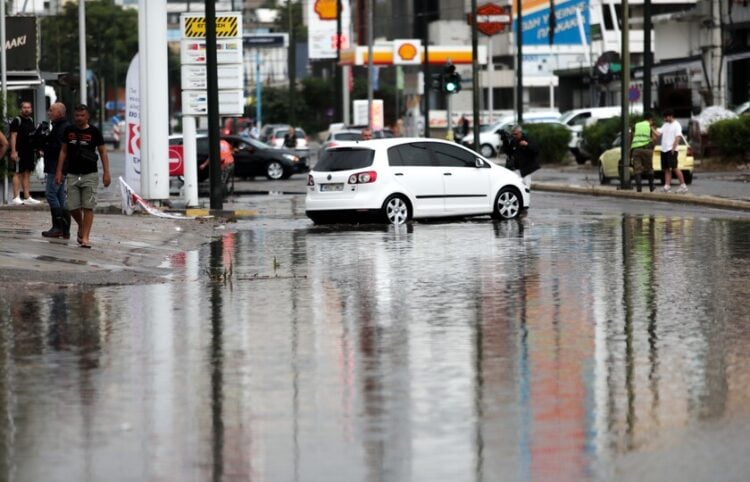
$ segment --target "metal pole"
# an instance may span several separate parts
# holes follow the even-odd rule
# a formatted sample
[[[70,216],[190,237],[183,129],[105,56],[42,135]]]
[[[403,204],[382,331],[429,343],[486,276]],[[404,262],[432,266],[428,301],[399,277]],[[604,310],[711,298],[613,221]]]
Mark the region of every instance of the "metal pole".
[[[516,77],[517,75],[516,100],[517,122],[520,125],[523,121],[523,72],[522,63],[523,59],[522,50],[523,44],[522,33],[522,0],[516,0],[517,18],[516,23],[517,45],[517,54]]]
[[[79,24],[79,74],[80,78],[79,83],[79,98],[81,104],[86,104],[87,99],[86,80],[86,72],[87,68],[86,61],[86,37],[85,14],[85,0],[79,0],[78,16]]]
[[[210,205],[210,210],[221,210],[223,206],[223,190],[221,181],[220,158],[220,146],[218,92],[217,61],[216,20],[215,0],[205,0],[206,37],[207,96],[209,149]]]
[[[0,102],[2,102],[2,123],[6,122],[7,114],[7,79],[6,52],[5,48],[6,42],[5,19],[6,19],[5,0],[0,0],[0,82],[2,90]],[[0,199],[0,204],[4,204],[7,202],[8,184],[7,174],[4,178],[2,199]],[[7,159],[6,157],[5,170],[8,173],[8,166]]]
[[[429,42],[430,44],[429,28],[426,11],[422,15],[425,41],[424,44],[423,72],[423,80],[424,118],[425,123],[424,128],[424,136],[430,138],[430,119],[429,121],[430,106],[429,97],[431,81],[429,59]]]
[[[471,27],[472,29],[472,87],[473,133],[474,151],[479,153],[479,127],[480,123],[479,112],[479,89],[480,91],[479,80],[478,51],[478,34],[476,17],[477,9],[477,0],[471,0],[471,14],[473,19]],[[491,56],[489,61],[492,62]],[[491,88],[491,80],[490,82],[490,90]]]
[[[629,5],[628,0],[622,0],[622,7],[621,54],[622,69],[621,76],[621,142],[621,157],[620,189],[631,190],[630,181],[629,163],[630,155],[629,120],[629,100],[628,95],[630,80],[629,27]]]
[[[494,103],[493,81],[494,75],[494,67],[492,47],[492,38],[493,37],[489,36],[487,45],[488,49],[488,65],[487,69],[488,75],[488,86],[487,84],[488,92],[488,101],[487,99],[488,107],[487,105],[489,118],[488,123],[491,124],[493,123],[494,111],[493,113]]]
[[[651,8],[651,0],[644,0],[644,57],[643,80],[643,94],[642,98],[643,106],[643,113],[647,112],[651,110],[652,101],[651,80],[651,69],[653,60],[653,56],[651,50],[651,35],[652,31]]]
[[[194,116],[183,116],[183,160],[184,170],[183,177],[184,181],[183,190],[186,206],[191,207],[199,205],[198,186],[197,155],[196,126],[196,120]]]
[[[292,0],[287,0],[287,4],[289,36],[288,59],[289,91],[289,124],[292,126],[296,126],[296,32],[295,34],[296,28],[293,22]]]
[[[262,93],[261,70],[260,53],[260,49],[256,49],[256,127],[258,131],[261,129],[262,121]]]
[[[341,0],[336,0],[336,40],[336,59],[334,67],[335,72],[334,81],[335,94],[334,101],[334,121],[342,120],[342,72],[340,64],[341,56],[342,21],[342,4]]]
[[[367,20],[368,24],[367,28],[368,50],[368,63],[367,98],[368,102],[367,106],[368,110],[368,126],[371,130],[373,126],[372,112],[373,94],[372,78],[373,74],[373,21],[372,0],[367,0]]]

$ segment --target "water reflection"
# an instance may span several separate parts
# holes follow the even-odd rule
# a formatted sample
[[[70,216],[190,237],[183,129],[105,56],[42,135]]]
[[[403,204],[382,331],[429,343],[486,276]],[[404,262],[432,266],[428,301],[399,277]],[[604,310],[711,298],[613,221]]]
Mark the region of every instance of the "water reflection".
[[[415,225],[404,229],[343,226],[310,229],[298,223],[249,223],[236,233],[227,233],[203,249],[169,260],[180,272],[172,284],[95,289],[70,288],[0,294],[0,480],[101,480],[127,464],[125,479],[202,480],[577,480],[614,478],[619,463],[653,450],[683,453],[682,434],[750,425],[750,371],[746,353],[750,308],[736,301],[746,296],[750,251],[748,223],[720,219],[622,215],[556,215],[506,224],[487,221]]]

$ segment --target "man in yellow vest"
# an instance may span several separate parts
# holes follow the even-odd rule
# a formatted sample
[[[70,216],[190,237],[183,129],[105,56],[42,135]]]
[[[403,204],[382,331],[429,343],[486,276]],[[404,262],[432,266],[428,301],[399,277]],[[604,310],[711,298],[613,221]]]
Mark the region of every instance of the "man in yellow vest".
[[[642,192],[641,182],[644,171],[648,179],[650,192],[654,192],[653,153],[654,143],[658,137],[658,133],[654,127],[653,114],[646,112],[643,120],[635,124],[632,137],[631,149],[635,183],[638,192]]]

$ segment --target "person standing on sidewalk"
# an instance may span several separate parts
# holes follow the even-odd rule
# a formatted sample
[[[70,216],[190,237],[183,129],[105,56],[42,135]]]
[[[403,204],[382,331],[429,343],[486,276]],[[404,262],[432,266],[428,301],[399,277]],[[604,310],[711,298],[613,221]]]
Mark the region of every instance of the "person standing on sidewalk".
[[[653,116],[650,112],[646,112],[642,121],[635,124],[633,132],[631,148],[633,169],[637,192],[642,192],[642,175],[645,171],[648,180],[650,192],[654,192],[653,153],[653,147],[658,135],[654,126]]]
[[[94,209],[96,205],[96,192],[98,185],[97,158],[97,150],[101,158],[103,173],[103,183],[106,188],[111,182],[108,157],[102,134],[97,128],[89,124],[89,117],[88,106],[79,103],[74,110],[74,125],[68,126],[65,130],[56,169],[55,181],[58,185],[63,183],[63,170],[67,170],[67,184],[68,204],[71,214],[78,224],[77,242],[83,248],[92,248],[89,239],[94,217]]]
[[[61,103],[53,103],[48,110],[48,115],[51,125],[49,133],[45,136],[43,145],[44,163],[44,171],[46,175],[46,199],[50,208],[52,219],[52,228],[41,233],[43,237],[69,239],[70,233],[71,214],[67,211],[66,200],[65,183],[57,184],[55,180],[59,155],[64,139],[64,132],[69,124],[66,118],[66,106]]]
[[[669,108],[663,112],[664,123],[660,130],[661,140],[661,166],[664,173],[664,181],[663,192],[670,192],[670,185],[673,170],[680,182],[680,186],[677,190],[678,193],[688,193],[688,188],[684,181],[683,174],[678,168],[678,157],[677,148],[679,144],[679,139],[683,137],[681,125],[675,120],[673,111]]]
[[[12,178],[13,196],[11,204],[17,205],[28,204],[40,204],[40,201],[33,199],[30,194],[30,173],[35,169],[35,152],[31,137],[36,130],[32,116],[32,104],[26,101],[21,103],[21,111],[19,116],[13,119],[10,125],[10,151],[11,169],[14,173]],[[22,188],[25,198],[19,197]]]
[[[506,166],[510,166],[509,169],[519,171],[524,184],[527,188],[531,188],[531,174],[541,167],[538,158],[538,150],[536,146],[521,129],[520,125],[515,125],[512,129],[510,138],[505,134],[502,148],[508,157],[508,161]]]

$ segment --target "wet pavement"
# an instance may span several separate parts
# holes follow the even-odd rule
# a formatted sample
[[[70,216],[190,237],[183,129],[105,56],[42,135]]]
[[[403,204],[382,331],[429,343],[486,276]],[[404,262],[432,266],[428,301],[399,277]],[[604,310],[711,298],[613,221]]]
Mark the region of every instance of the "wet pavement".
[[[101,287],[51,284],[3,286],[0,306],[0,480],[296,480],[311,481],[430,480],[745,480],[750,470],[750,367],[748,354],[750,308],[741,301],[750,294],[750,214],[663,203],[538,193],[528,216],[517,222],[494,222],[487,218],[453,222],[418,223],[399,229],[380,226],[314,226],[303,217],[301,196],[254,196],[235,200],[260,216],[224,227],[209,244],[166,257],[167,283]]]

